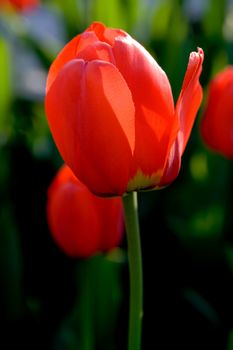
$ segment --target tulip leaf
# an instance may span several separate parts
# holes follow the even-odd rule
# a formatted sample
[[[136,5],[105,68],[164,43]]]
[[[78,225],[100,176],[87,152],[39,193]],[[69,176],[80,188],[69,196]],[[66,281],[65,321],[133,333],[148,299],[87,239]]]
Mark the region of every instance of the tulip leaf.
[[[9,115],[9,110],[11,99],[11,87],[10,66],[10,57],[8,47],[6,42],[4,39],[0,38],[0,69],[1,73],[0,86],[0,129],[1,131],[9,129],[10,124],[8,119]]]
[[[186,289],[183,294],[185,299],[191,303],[195,308],[195,309],[199,312],[212,323],[216,325],[220,324],[220,319],[217,313],[211,304],[202,296],[194,290],[192,289]]]
[[[152,34],[155,38],[162,39],[165,37],[169,29],[171,14],[172,16],[172,9],[171,2],[172,1],[169,0],[161,2],[155,7],[155,12],[153,16],[152,30]]]
[[[122,4],[121,1],[115,0],[97,0],[93,2],[92,1],[92,5],[90,9],[91,13],[92,20],[95,20],[103,22],[106,26],[122,28],[123,29],[127,29],[127,18],[126,13]]]
[[[92,350],[99,348],[106,350],[115,350],[114,343],[114,335],[119,307],[122,297],[120,275],[122,264],[122,254],[120,250],[116,251],[105,256],[101,255],[88,259],[78,261],[77,268],[78,273],[77,288],[77,298],[72,312],[62,325],[59,333],[55,341],[64,345],[64,349],[71,350],[78,348],[84,350]]]
[[[161,30],[164,31],[163,41],[165,39],[164,45],[164,49],[162,54],[159,59],[163,61],[163,66],[169,79],[173,92],[174,100],[176,101],[180,92],[181,87],[188,61],[189,49],[185,47],[186,43],[185,39],[186,39],[188,31],[188,25],[187,20],[183,14],[179,5],[178,1],[170,1],[169,7],[166,10],[166,7],[161,7],[162,13],[164,12],[166,15],[165,17],[168,23],[168,25]],[[158,17],[161,18],[162,14],[158,13]],[[160,12],[160,9],[157,10]]]
[[[212,205],[207,209],[196,213],[192,218],[190,222],[190,227],[193,233],[193,234],[202,236],[203,235],[217,235],[221,234],[221,229],[223,225],[224,216],[224,212],[222,206],[214,205]]]
[[[12,213],[11,206],[5,203],[5,206],[2,206],[0,210],[0,233],[1,231],[0,240],[0,280],[1,288],[0,297],[0,305],[2,311],[3,309],[8,319],[15,320],[22,316],[23,307],[22,292],[22,258],[17,228],[15,224],[14,218]]]
[[[127,7],[125,10],[127,12],[127,16],[129,23],[129,29],[133,27],[136,24],[139,17],[139,0],[129,0],[124,2],[124,4],[128,6]]]
[[[230,269],[233,274],[233,247],[229,245],[227,245],[225,249],[225,255]]]
[[[227,348],[227,350],[233,350],[233,330],[232,328],[229,334]]]
[[[30,146],[34,155],[39,158],[46,158],[50,156],[54,149],[53,147],[53,143],[51,143],[49,138],[48,137],[49,133],[47,124],[46,119],[44,116],[44,111],[43,107],[39,104],[37,105],[36,105],[33,111],[32,128],[30,129],[30,133],[27,133],[27,139],[28,143]]]
[[[216,203],[217,204],[212,204],[205,208],[200,208],[202,209],[197,210],[189,215],[188,219],[175,218],[170,217],[173,229],[180,235],[185,239],[186,238],[190,239],[190,237],[197,238],[217,237],[221,234],[223,226],[224,220],[224,208]]]
[[[226,8],[225,3],[227,2],[220,0],[213,0],[211,1],[210,1],[203,20],[203,26],[206,32],[206,35],[210,37],[215,41],[219,39],[221,39],[222,33],[223,24],[225,15]]]
[[[59,7],[62,11],[63,15],[65,16],[68,27],[72,28],[77,28],[77,22],[80,26],[80,23],[84,26],[88,24],[83,22],[85,22],[85,17],[81,15],[82,7],[82,1],[70,0],[62,1],[64,0],[53,0]]]
[[[196,153],[191,157],[190,162],[190,170],[191,174],[194,179],[195,180],[199,182],[205,181],[208,177],[208,169],[207,158],[205,153]]]

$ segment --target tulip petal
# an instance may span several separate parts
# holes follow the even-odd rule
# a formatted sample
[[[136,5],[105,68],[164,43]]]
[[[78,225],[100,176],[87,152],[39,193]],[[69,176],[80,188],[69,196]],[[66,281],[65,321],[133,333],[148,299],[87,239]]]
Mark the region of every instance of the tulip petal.
[[[171,148],[167,162],[164,170],[163,175],[159,184],[158,185],[160,188],[165,186],[169,184],[173,181],[174,181],[178,174],[180,169],[181,163],[181,159],[178,141],[178,139],[176,139]]]
[[[119,72],[112,64],[100,61],[85,62],[79,59],[71,61],[63,67],[48,92],[46,98],[46,112],[54,139],[63,158],[73,171],[77,177],[95,193],[100,194],[124,194],[126,187],[134,148],[135,124],[134,116],[135,112],[131,94],[123,78]]]
[[[117,38],[113,47],[113,53],[116,61],[116,65],[125,79],[130,89],[133,93],[134,100],[139,104],[149,109],[155,109],[157,114],[167,117],[173,115],[174,111],[174,104],[170,84],[165,73],[162,69],[144,47],[128,35],[127,38]]]
[[[104,252],[114,248],[119,244],[124,232],[123,217],[123,209],[122,202],[120,197],[110,198],[104,198],[98,197],[92,194],[85,185],[80,182],[74,175],[68,166],[63,165],[53,180],[48,190],[47,215],[49,226],[52,234],[56,242],[65,253],[72,257],[88,257],[99,252]]]
[[[178,99],[176,106],[176,112],[179,118],[180,122],[180,129],[178,137],[179,144],[181,155],[183,154],[185,148],[191,132],[196,115],[202,99],[202,88],[199,82],[199,78],[202,70],[202,65],[204,57],[203,49],[198,48],[198,52],[192,52],[190,55],[189,61],[182,88],[181,92]]]
[[[82,115],[79,124],[79,138],[83,153],[87,156],[82,160],[86,163],[88,156],[91,160],[91,164],[95,166],[95,170],[100,173],[102,178],[101,183],[103,183],[103,177],[109,185],[109,194],[117,193],[122,195],[125,191],[129,175],[129,170],[135,145],[135,110],[131,94],[126,83],[116,67],[111,64],[100,61],[92,61],[87,64],[85,76],[85,81],[83,84],[83,97],[81,101],[80,108]],[[84,176],[89,182],[88,187],[94,191],[95,181],[92,171]],[[102,191],[99,185],[98,193],[101,194]]]
[[[62,184],[52,193],[52,188],[48,197],[47,209],[49,225],[53,236],[59,247],[67,254],[72,257],[87,257],[96,253],[99,249],[101,238],[101,225],[91,193],[83,186],[79,187],[78,183],[67,182]],[[90,225],[91,222],[91,228],[87,229]],[[79,190],[82,193],[79,195]]]
[[[219,151],[231,158],[233,157],[233,148],[232,125],[233,106],[232,103],[233,90],[232,86],[233,76],[233,67],[229,66],[223,71],[216,75],[216,76],[211,82],[209,90],[207,105],[205,112],[200,124],[201,130],[202,135],[204,139],[208,146],[217,151]]]
[[[120,29],[109,28],[105,27],[105,25],[99,22],[95,22],[91,24],[91,26],[86,30],[89,31],[94,31],[99,40],[107,43],[111,45],[111,46],[114,45],[115,41],[116,38],[123,37],[121,38],[127,37],[127,33]]]
[[[162,187],[172,182],[177,176],[179,172],[181,164],[181,157],[183,153],[187,143],[194,121],[196,114],[201,102],[202,96],[202,89],[199,82],[199,77],[201,73],[203,59],[204,55],[202,50],[198,48],[198,53],[193,52],[191,53],[187,70],[185,76],[181,92],[176,105],[176,113],[180,121],[180,130],[175,141],[172,146],[170,152],[164,171],[159,187]]]
[[[112,63],[114,64],[115,60],[113,55],[111,46],[109,44],[102,42],[96,42],[91,45],[86,46],[84,49],[79,51],[76,58],[80,58],[86,61],[90,61],[99,59],[100,60]]]
[[[49,126],[56,144],[63,158],[67,164],[70,164],[75,156],[77,145],[76,136],[76,132],[75,128],[77,123],[76,116],[78,109],[78,101],[80,100],[81,86],[81,81],[85,68],[85,62],[82,60],[72,60],[64,66],[59,73],[50,88],[47,92],[45,100],[45,108]],[[70,86],[74,86],[74,91],[69,94]]]
[[[127,83],[132,94],[136,110],[136,128],[135,145],[134,162],[131,173],[132,177],[136,176],[139,170],[144,174],[149,176],[161,171],[164,167],[170,148],[176,137],[178,130],[178,121],[174,113],[174,107],[170,84],[165,73],[147,51],[138,43],[129,36],[126,38],[116,38],[113,48],[113,52],[117,66]]]
[[[228,158],[233,158],[233,135],[232,126],[233,106],[232,101],[233,91],[232,80],[222,95],[220,99],[218,107],[216,109],[216,116],[215,127],[217,128],[216,139],[218,147],[216,148],[223,152]],[[219,116],[221,116],[221,121],[219,121]]]
[[[80,35],[78,35],[74,38],[66,45],[65,46],[56,58],[52,64],[50,68],[47,80],[46,88],[46,92],[47,92],[54,81],[57,75],[64,65],[70,61],[71,60],[77,58],[77,54],[88,46],[96,42],[98,42],[98,39],[94,32],[85,32]]]

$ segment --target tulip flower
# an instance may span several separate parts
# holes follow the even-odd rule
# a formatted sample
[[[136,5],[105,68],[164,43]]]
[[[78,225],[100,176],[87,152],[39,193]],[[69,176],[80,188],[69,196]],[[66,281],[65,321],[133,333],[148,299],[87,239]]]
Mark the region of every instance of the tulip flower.
[[[130,306],[128,350],[140,350],[143,291],[142,284],[142,264],[137,206],[137,191],[162,187],[172,182],[178,175],[183,154],[202,98],[202,89],[199,81],[204,55],[202,49],[191,53],[180,94],[175,107],[169,81],[164,71],[147,51],[127,33],[122,30],[105,27],[102,23],[95,22],[89,28],[69,42],[58,55],[50,67],[46,87],[45,108],[48,121],[54,140],[63,159],[80,181],[86,185],[92,193],[102,196],[122,195],[127,235],[130,278]]]
[[[202,89],[199,83],[199,77],[202,69],[203,55],[202,49],[191,53],[181,92],[175,107],[169,81],[165,73],[158,64],[144,48],[128,34],[122,30],[109,28],[100,23],[93,23],[88,29],[69,42],[59,54],[52,64],[48,74],[45,104],[48,121],[55,142],[64,160],[70,167],[78,178],[94,193],[102,196],[119,195],[136,190],[158,188],[168,184],[177,177],[180,167],[181,157],[186,146],[202,96]]]
[[[233,66],[229,66],[215,76],[210,83],[207,103],[200,126],[201,134],[205,143],[213,150],[229,158],[233,158]]]
[[[11,6],[17,10],[20,11],[22,11],[33,8],[38,6],[40,2],[38,1],[40,0],[0,0],[0,8],[3,7],[7,7]]]
[[[47,213],[48,221],[52,236],[60,248],[68,255],[72,257],[88,257],[94,255],[99,252],[105,252],[119,245],[123,232],[123,210],[120,198],[103,198],[94,196],[73,174],[67,166],[63,166],[53,180],[49,188],[48,192]]]

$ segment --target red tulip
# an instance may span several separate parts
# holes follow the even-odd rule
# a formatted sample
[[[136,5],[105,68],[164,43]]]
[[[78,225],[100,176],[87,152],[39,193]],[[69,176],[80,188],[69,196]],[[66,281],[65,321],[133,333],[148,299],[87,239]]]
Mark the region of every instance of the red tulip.
[[[229,66],[215,76],[215,78],[210,82],[207,104],[201,124],[200,124],[202,136],[207,145],[212,149],[229,158],[233,158],[233,66]]]
[[[191,131],[194,120],[202,98],[202,91],[199,81],[203,59],[203,50],[191,53],[182,89],[175,109],[170,85],[166,75],[149,53],[137,42],[122,30],[109,28],[100,23],[93,23],[85,32],[77,36],[67,44],[54,61],[48,75],[45,104],[48,122],[56,144],[65,162],[70,166],[74,173],[93,193],[104,196],[113,194],[120,195],[128,191],[159,187],[169,183],[178,175],[181,158]]]
[[[9,6],[10,5],[14,7],[16,9],[20,11],[21,11],[33,8],[39,6],[39,0],[0,0],[0,8],[4,6],[5,7]]]
[[[123,232],[123,210],[120,198],[103,198],[94,196],[73,174],[67,166],[63,166],[58,173],[52,182],[48,191],[47,214],[49,226],[54,239],[60,248],[67,254],[72,257],[88,257],[97,253],[107,251],[117,246],[120,242]]]

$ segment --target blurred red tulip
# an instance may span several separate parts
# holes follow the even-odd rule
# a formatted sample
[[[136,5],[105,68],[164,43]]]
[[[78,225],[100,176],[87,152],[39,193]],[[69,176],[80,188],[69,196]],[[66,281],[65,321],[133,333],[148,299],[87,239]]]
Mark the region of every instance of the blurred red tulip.
[[[63,166],[58,173],[52,182],[48,191],[47,214],[49,226],[54,239],[60,248],[68,255],[74,257],[88,257],[100,252],[105,252],[119,245],[123,232],[123,210],[120,198],[103,198],[94,196],[73,174],[67,166]]]
[[[215,76],[213,80],[210,83],[206,109],[200,124],[201,134],[205,143],[212,149],[229,158],[233,158],[233,66],[229,66]]]
[[[21,11],[33,8],[39,6],[40,2],[39,0],[0,0],[0,8],[3,6],[12,6],[16,9],[20,11]]]
[[[174,180],[178,174],[182,155],[189,137],[194,120],[202,98],[202,89],[199,83],[199,77],[202,69],[203,53],[201,49],[191,53],[188,66],[179,98],[175,109],[170,84],[166,75],[149,53],[137,42],[122,30],[109,28],[100,23],[93,23],[85,32],[77,36],[64,47],[51,66],[48,76],[46,92],[46,112],[50,128],[57,146],[64,160],[71,168],[75,174],[93,193],[105,196],[114,194],[121,195],[126,192],[163,186]]]

